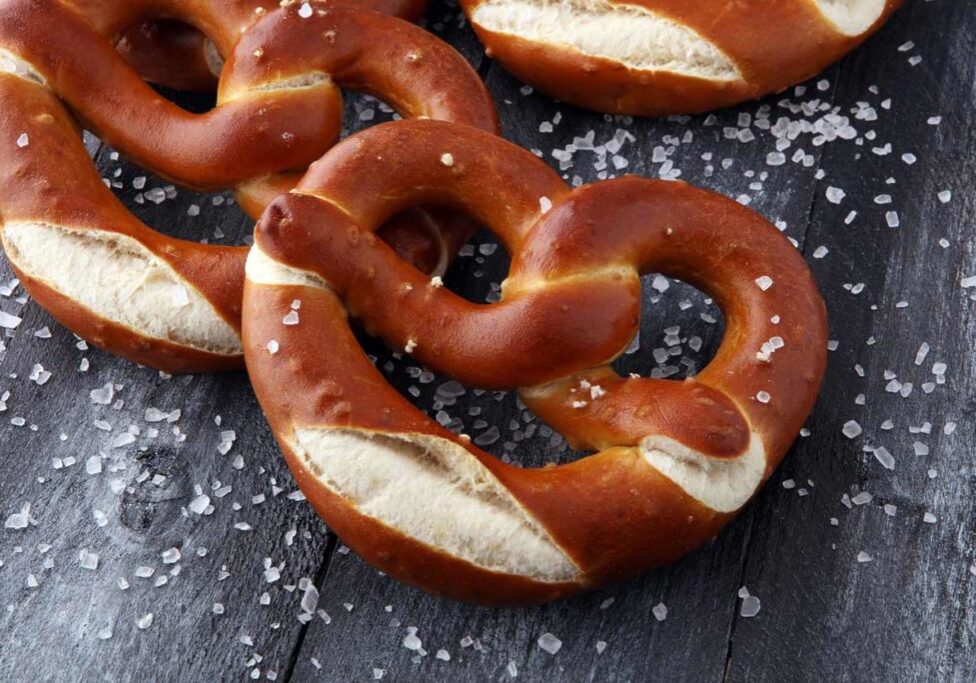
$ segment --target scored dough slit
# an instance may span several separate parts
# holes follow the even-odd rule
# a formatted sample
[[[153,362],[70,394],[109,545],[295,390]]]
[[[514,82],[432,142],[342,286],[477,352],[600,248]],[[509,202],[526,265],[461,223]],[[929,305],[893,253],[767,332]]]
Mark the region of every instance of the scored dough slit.
[[[353,503],[359,511],[417,540],[489,570],[531,577],[540,581],[570,581],[580,573],[576,566],[482,464],[461,446],[443,438],[420,434],[391,434],[346,428],[297,428],[291,446],[323,484]]]

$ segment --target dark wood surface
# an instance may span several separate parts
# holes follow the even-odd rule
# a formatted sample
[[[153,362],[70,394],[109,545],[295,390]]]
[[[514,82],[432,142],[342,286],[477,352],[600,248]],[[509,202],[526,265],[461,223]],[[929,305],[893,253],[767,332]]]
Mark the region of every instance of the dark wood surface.
[[[0,533],[0,680],[466,680],[873,680],[976,680],[976,287],[963,288],[964,278],[976,275],[976,91],[976,19],[969,0],[908,0],[905,8],[861,49],[800,89],[711,115],[661,121],[612,118],[573,109],[532,93],[485,58],[454,7],[434,4],[428,23],[478,66],[498,102],[505,134],[582,183],[625,172],[673,176],[738,198],[781,225],[809,259],[829,306],[832,344],[828,377],[808,430],[770,483],[717,540],[677,564],[593,594],[534,609],[491,610],[435,599],[380,575],[346,550],[299,498],[243,374],[170,378],[79,345],[18,287],[0,297],[0,310],[24,318],[17,330],[5,330],[0,355],[0,450],[5,466],[0,488],[5,526]],[[461,422],[495,454],[532,466],[574,457],[507,394],[464,392],[369,343],[391,380],[432,414]],[[686,374],[704,366],[721,337],[721,314],[698,293],[679,283],[647,278],[640,349],[619,362],[628,371]],[[244,242],[252,226],[235,207],[181,190],[159,205],[139,199],[165,182],[150,178],[141,196],[132,181],[145,173],[101,148],[96,162],[140,218],[170,234],[230,243]],[[449,273],[448,285],[478,301],[491,296],[505,275],[506,258],[485,233]],[[353,96],[347,103],[349,126],[355,128],[389,117],[371,100]],[[300,602],[309,583],[321,593],[315,612],[306,616]],[[110,383],[117,386],[112,406],[95,403],[89,393]],[[602,155],[585,149],[562,154],[577,138],[612,147]],[[181,413],[174,423],[145,421],[149,407]],[[742,587],[761,601],[758,615],[742,616]],[[538,647],[545,632],[563,642],[556,655]],[[189,510],[202,491],[213,507],[203,516]],[[783,165],[776,165],[777,137],[790,140]],[[43,385],[29,379],[37,363],[52,375]],[[872,451],[882,447],[895,458],[888,470]],[[851,440],[841,430],[852,419],[864,432]],[[115,446],[131,425],[140,430],[133,443]],[[81,552],[98,554],[97,569],[82,567]],[[17,515],[29,503],[31,524],[18,530]],[[228,453],[219,447],[225,430],[237,436]],[[827,200],[829,186],[847,194],[839,205]],[[665,328],[681,339],[668,356]],[[0,284],[13,279],[3,261]]]

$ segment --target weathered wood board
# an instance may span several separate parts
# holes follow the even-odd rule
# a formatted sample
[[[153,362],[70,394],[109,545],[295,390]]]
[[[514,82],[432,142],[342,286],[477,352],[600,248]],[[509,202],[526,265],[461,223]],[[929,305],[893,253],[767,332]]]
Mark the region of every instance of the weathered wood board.
[[[795,240],[815,270],[830,311],[832,348],[827,382],[806,434],[762,493],[718,539],[675,565],[588,596],[529,610],[489,610],[436,599],[377,574],[331,536],[296,491],[243,374],[168,378],[85,347],[30,301],[0,260],[0,310],[23,319],[15,329],[4,329],[0,359],[0,498],[5,525],[0,534],[0,680],[373,680],[974,680],[976,670],[976,280],[976,114],[976,18],[967,0],[912,0],[860,50],[801,88],[713,115],[658,121],[607,117],[574,109],[533,93],[486,59],[454,6],[433,5],[427,22],[478,67],[496,98],[507,137],[537,151],[572,183],[628,173],[683,179],[739,199],[770,218]],[[461,425],[495,455],[533,466],[572,457],[563,444],[506,394],[466,391],[368,342],[390,380],[440,420]],[[701,294],[678,282],[647,277],[640,348],[619,362],[626,371],[682,376],[705,365],[721,339],[721,314]],[[200,196],[152,178],[139,190],[144,172],[101,148],[95,157],[104,176],[119,184],[118,194],[149,224],[181,237],[242,244],[252,227],[226,196]],[[496,295],[508,260],[487,234],[479,234],[448,275],[448,286],[478,301]],[[389,117],[373,100],[354,97],[346,105],[350,128]],[[759,600],[759,613],[743,617],[742,587]],[[563,643],[554,655],[537,645],[546,632]],[[844,434],[851,420],[862,429],[853,439]]]

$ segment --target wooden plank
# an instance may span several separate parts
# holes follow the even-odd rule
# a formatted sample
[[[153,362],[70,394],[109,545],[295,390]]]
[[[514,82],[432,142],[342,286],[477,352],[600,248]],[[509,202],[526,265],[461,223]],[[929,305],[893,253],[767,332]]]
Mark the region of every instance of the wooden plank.
[[[764,492],[716,541],[677,564],[631,582],[555,605],[525,610],[487,610],[436,599],[381,576],[333,543],[305,503],[287,498],[293,487],[243,375],[165,379],[96,351],[78,351],[71,336],[18,294],[0,299],[0,309],[25,317],[0,360],[0,393],[12,391],[0,416],[0,451],[10,464],[0,484],[5,520],[29,501],[36,526],[0,532],[0,633],[0,679],[79,677],[210,680],[241,675],[286,679],[511,679],[535,680],[971,678],[974,662],[972,471],[976,318],[959,276],[976,275],[973,220],[971,108],[958,106],[959,93],[973,101],[973,20],[958,2],[913,3],[861,51],[827,73],[828,89],[796,92],[705,118],[634,122],[586,113],[522,91],[523,86],[486,61],[454,6],[435,6],[428,22],[488,75],[507,136],[560,165],[553,152],[592,132],[598,146],[625,131],[620,150],[605,156],[577,149],[565,177],[590,182],[609,172],[655,175],[676,167],[682,178],[745,201],[784,227],[811,258],[833,314],[832,338],[840,340],[811,430]],[[537,424],[527,420],[513,396],[457,390],[368,341],[393,382],[436,417],[458,419],[494,453],[531,465],[573,457]],[[662,367],[701,367],[717,345],[722,327],[700,315],[718,316],[701,295],[676,282],[660,293],[648,277],[640,352],[624,357],[620,368],[647,374]],[[98,162],[108,177],[122,165],[123,197],[149,223],[181,236],[240,243],[251,226],[233,210],[185,191],[160,205],[136,203],[131,180],[142,173],[103,154]],[[755,122],[762,106],[795,122],[822,119],[818,99],[846,114],[860,100],[875,104],[878,121],[851,119],[860,136],[875,129],[877,139],[814,145],[815,133],[801,132],[778,165],[774,135]],[[447,285],[478,301],[497,291],[507,259],[482,236],[449,276]],[[347,103],[347,125],[354,129],[384,118],[372,103],[354,98]],[[323,594],[309,626],[299,621],[303,576]],[[179,440],[169,425],[144,421],[146,408],[182,409]],[[744,584],[762,601],[759,616],[741,619],[736,591]],[[93,403],[88,393],[110,382],[121,384],[118,408]],[[886,446],[897,458],[894,473],[860,450],[865,443]],[[886,392],[885,369],[916,385],[906,400]],[[680,354],[658,363],[668,326],[680,326]],[[948,383],[922,394],[934,361],[946,361]],[[214,514],[183,513],[197,495],[197,484],[211,497]],[[111,449],[112,441],[132,423],[142,430],[135,443]],[[848,511],[840,499],[866,489],[873,501]],[[556,656],[541,650],[536,641],[547,632],[563,641]],[[851,417],[863,424],[865,434],[852,442],[839,429]],[[848,195],[839,207],[825,201],[826,186],[842,187]],[[83,569],[78,560],[82,548],[100,555],[97,570]],[[37,362],[53,375],[43,386],[27,379]],[[230,453],[219,454],[220,430],[237,432]],[[265,557],[284,565],[276,582],[265,578]],[[922,339],[933,347],[922,367],[913,366]],[[86,462],[103,451],[102,473],[87,474]],[[884,213],[897,209],[902,227],[887,228]],[[872,204],[882,191],[896,198],[891,208]],[[904,150],[919,155],[915,167],[897,161]],[[404,646],[412,627],[424,652]],[[168,565],[161,554],[176,546],[182,557]],[[180,572],[158,588],[152,582],[178,566]],[[910,433],[927,419],[933,424],[932,435]],[[880,158],[869,151],[888,142],[893,153]],[[150,611],[155,617],[144,631],[134,622]],[[929,455],[913,455],[915,440],[929,445]],[[848,228],[842,219],[852,208],[861,216]],[[935,195],[953,189],[954,199],[944,206]],[[155,569],[149,579],[134,576],[141,565]],[[883,504],[898,505],[897,517],[885,516]],[[662,622],[653,613],[659,602],[668,607]],[[927,117],[942,113],[942,125],[928,126]],[[185,215],[191,203],[200,205],[200,217]],[[842,285],[865,282],[857,296]],[[95,419],[106,419],[113,431],[98,430]],[[939,517],[935,525],[923,522],[926,510]],[[917,68],[906,63],[915,53],[924,56]],[[862,549],[875,559],[857,564]],[[920,47],[897,52],[910,39]],[[51,338],[32,334],[47,325]]]
[[[963,3],[911,3],[886,30],[850,60],[838,84],[838,102],[865,100],[879,109],[879,119],[871,125],[878,137],[862,146],[830,146],[821,163],[827,176],[819,183],[807,248],[823,244],[831,254],[813,262],[832,314],[832,338],[838,341],[811,431],[755,508],[763,530],[754,534],[743,582],[763,603],[758,617],[736,621],[730,668],[731,680],[971,680],[976,672],[976,613],[973,484],[976,311],[971,291],[960,288],[961,278],[976,272],[972,230],[976,217],[969,178],[973,177],[973,89],[976,19]],[[895,460],[891,471],[863,448],[885,447]],[[947,363],[946,382],[925,393],[925,383],[938,381],[932,369],[936,362]],[[848,195],[838,207],[824,200],[827,186],[841,187]],[[915,386],[909,397],[899,396],[888,372]],[[863,427],[863,435],[849,440],[841,431],[849,419]],[[874,498],[849,510],[844,501],[865,492]],[[897,211],[900,225],[888,228],[887,212]],[[880,157],[870,150],[891,143],[891,153]],[[931,348],[924,360],[915,361],[922,343]],[[900,160],[904,152],[918,155],[913,166]],[[875,196],[890,194],[891,205],[878,205]],[[843,221],[852,208],[859,214],[848,227]],[[866,285],[859,295],[847,290],[856,282]],[[942,190],[954,193],[946,204],[937,197]],[[782,489],[783,480],[795,480],[797,489]],[[907,61],[916,54],[924,59],[915,67]],[[891,98],[890,112],[880,109],[884,99]],[[931,126],[928,118],[941,115],[942,123]],[[915,433],[928,422],[932,433]],[[862,552],[874,559],[859,563]],[[911,40],[918,46],[900,51]],[[811,494],[799,498],[800,486]]]
[[[326,533],[303,501],[289,498],[295,487],[278,453],[243,374],[165,378],[96,350],[78,351],[75,339],[33,303],[23,310],[24,318],[3,359],[0,392],[10,391],[0,427],[0,447],[7,469],[0,483],[4,520],[29,503],[32,523],[28,529],[5,529],[0,536],[2,588],[0,680],[19,680],[28,670],[37,680],[92,677],[126,680],[180,679],[214,680],[224,676],[285,671],[302,625],[297,619],[300,594],[286,588],[304,576],[315,578],[326,548]],[[235,212],[185,192],[185,201],[133,204],[132,181],[144,173],[128,164],[115,163],[103,151],[98,164],[109,176],[120,167],[125,197],[151,224],[169,227],[171,233],[196,236],[222,234],[227,242],[239,242],[251,225]],[[89,392],[109,383],[115,386],[110,406],[93,402]],[[176,421],[147,422],[145,410],[182,411]],[[214,511],[201,515],[187,510],[201,492],[209,496]],[[266,557],[283,566],[280,579],[270,584],[264,575]],[[28,379],[36,363],[52,375],[42,386]],[[228,452],[220,453],[221,431],[234,430],[236,439]],[[79,555],[83,551],[99,555],[96,569],[82,568]],[[113,448],[132,425],[141,431],[132,444]],[[140,631],[136,620],[152,612],[152,624]],[[200,216],[189,218],[186,207],[200,201]],[[140,567],[152,568],[152,577],[139,578]],[[35,331],[48,329],[51,338],[37,338]],[[223,604],[224,614],[214,614],[214,603]],[[164,185],[150,179],[145,191]],[[27,421],[24,427],[11,424],[17,417]],[[251,530],[235,529],[235,524],[250,524]],[[8,298],[0,306],[12,312]],[[129,588],[117,585],[124,576]],[[270,604],[260,604],[265,592]]]

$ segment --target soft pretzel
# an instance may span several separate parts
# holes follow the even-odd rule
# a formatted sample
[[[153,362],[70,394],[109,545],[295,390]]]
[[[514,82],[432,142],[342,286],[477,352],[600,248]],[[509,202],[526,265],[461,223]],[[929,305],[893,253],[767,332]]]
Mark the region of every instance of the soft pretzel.
[[[214,43],[196,28],[177,20],[161,18],[158,11],[152,13],[149,19],[137,20],[121,32],[116,41],[117,48],[123,56],[146,80],[175,89],[194,92],[210,92],[215,90],[224,59],[217,51]],[[415,22],[423,13],[427,0],[348,0],[348,4],[374,10]],[[267,0],[247,0],[230,7],[230,11],[238,13],[242,20],[256,8],[274,6]],[[92,4],[90,0],[73,0],[84,9]]]
[[[462,6],[490,56],[522,80],[563,101],[608,113],[654,116],[681,113],[697,113],[778,92],[812,76],[860,44],[886,21],[903,0],[461,0]]]
[[[826,364],[825,308],[805,262],[785,237],[757,214],[729,199],[679,183],[625,177],[572,190],[532,154],[479,131],[446,123],[417,120],[381,125],[346,140],[315,164],[293,192],[279,196],[263,214],[246,267],[243,337],[251,382],[296,479],[309,501],[345,542],[383,572],[435,593],[482,603],[507,604],[545,601],[625,577],[679,557],[715,534],[746,503],[781,460],[812,407]],[[365,355],[349,327],[348,316],[433,369],[481,388],[518,389],[526,404],[579,448],[599,452],[571,464],[531,470],[505,464],[430,419],[394,391]],[[513,259],[500,304],[478,305],[462,299],[399,259],[374,233],[384,218],[419,202],[461,206],[494,231]],[[639,328],[640,273],[661,272],[691,282],[714,297],[726,315],[726,337],[713,361],[694,379],[678,381],[618,377],[607,365],[624,350]]]
[[[403,114],[453,120],[495,132],[497,125],[493,105],[480,79],[458,52],[409,22],[362,9],[319,4],[292,5],[247,15],[250,22],[242,27],[228,8],[252,4],[243,0],[186,5],[178,0],[92,4],[84,18],[66,5],[48,0],[7,0],[0,4],[0,189],[0,239],[14,269],[33,297],[71,330],[99,346],[146,365],[170,371],[202,371],[241,367],[240,309],[246,248],[203,245],[164,237],[137,221],[103,185],[60,98],[85,124],[142,165],[186,185],[203,188],[236,187],[241,205],[256,216],[273,196],[293,186],[300,170],[331,147],[341,125],[339,84],[366,90],[385,98]],[[154,93],[119,56],[108,37],[147,13],[148,7],[201,27],[228,57],[214,111],[192,115]],[[401,216],[383,230],[396,249],[427,270],[437,268],[468,237],[470,219],[420,213]]]

